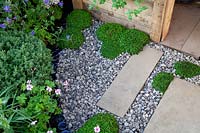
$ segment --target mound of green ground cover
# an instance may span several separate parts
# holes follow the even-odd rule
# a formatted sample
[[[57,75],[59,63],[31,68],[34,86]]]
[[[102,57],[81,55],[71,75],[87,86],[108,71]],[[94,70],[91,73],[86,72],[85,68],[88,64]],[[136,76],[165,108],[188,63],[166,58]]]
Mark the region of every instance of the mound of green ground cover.
[[[0,87],[0,93],[8,91],[12,91],[21,88],[22,83],[24,83],[28,80],[32,80],[35,83],[41,85],[46,80],[52,79],[51,78],[52,67],[51,63],[52,59],[50,50],[46,48],[45,44],[42,41],[35,37],[25,33],[17,31],[12,31],[7,32],[3,31],[0,31],[0,82],[1,80]]]
[[[75,10],[71,12],[67,17],[67,26],[70,28],[74,28],[82,30],[83,29],[90,27],[92,23],[92,17],[90,13],[84,10]]]
[[[113,59],[120,55],[121,53],[126,52],[130,53],[131,55],[134,54],[138,54],[149,41],[149,36],[145,33],[141,31],[134,29],[128,29],[123,26],[119,24],[113,23],[108,23],[101,25],[97,31],[96,30],[96,34],[99,40],[100,40],[104,43],[103,44],[101,48],[101,52],[102,56],[111,59]]]
[[[96,115],[89,119],[81,128],[76,131],[76,133],[94,133],[94,127],[96,127],[98,125],[100,128],[100,133],[119,133],[119,129],[118,124],[116,120],[113,115],[106,113],[100,113]]]
[[[152,84],[153,88],[154,88],[158,91],[163,92],[161,93],[165,93],[165,92],[167,89],[169,85],[174,78],[174,76],[172,74],[164,72],[161,72],[157,74],[153,79],[153,83]]]
[[[62,49],[67,48],[74,49],[78,49],[83,43],[85,39],[83,33],[79,30],[75,28],[76,29],[72,28],[70,28],[66,30],[62,33],[58,42],[58,47]]]
[[[131,54],[131,55],[136,54],[138,54],[141,50],[142,52],[143,48],[149,41],[150,40],[148,35],[145,33],[141,31],[134,29],[129,29],[125,31],[124,31],[121,36],[120,42],[120,46],[123,47],[124,47],[125,51]]]
[[[67,29],[63,31],[59,38],[57,42],[57,46],[62,49],[67,48],[74,49],[78,49],[83,43],[85,41],[83,33],[80,31],[91,26],[92,24],[92,17],[90,13],[84,10],[73,10],[67,17]]]
[[[190,62],[184,61],[178,61],[180,62],[176,62],[174,66],[174,67],[176,71],[175,73],[183,78],[191,78],[195,76],[200,75],[200,66],[197,65]]]
[[[123,51],[124,51],[122,46],[121,48],[119,44],[120,38],[120,36],[122,32],[126,30],[127,29],[123,26],[119,24],[113,23],[107,23],[100,26],[100,27],[96,32],[96,34],[99,40],[100,40],[104,43],[103,44],[101,48],[101,52],[102,56],[106,58],[113,59],[120,55]]]

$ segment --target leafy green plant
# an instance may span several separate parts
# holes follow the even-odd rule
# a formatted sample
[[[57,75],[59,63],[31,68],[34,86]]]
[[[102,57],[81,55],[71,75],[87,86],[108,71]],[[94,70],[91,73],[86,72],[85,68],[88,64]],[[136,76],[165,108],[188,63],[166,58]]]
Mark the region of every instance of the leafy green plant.
[[[57,94],[55,94],[53,88],[55,85],[53,82],[46,80],[43,85],[36,85],[32,84],[30,80],[26,82],[28,83],[23,84],[21,89],[19,89],[20,93],[18,96],[9,94],[13,98],[9,98],[8,96],[1,98],[2,103],[0,107],[0,129],[2,129],[6,132],[14,132],[12,131],[19,132],[47,132],[50,128],[48,123],[51,116],[51,115],[55,114],[59,114],[61,111],[57,106],[57,101],[51,97],[53,97]]]
[[[190,62],[184,61],[179,61],[175,63],[174,67],[176,70],[175,74],[176,72],[176,74],[181,76],[183,78],[191,78],[195,76],[200,75],[200,66],[197,65]]]
[[[51,63],[52,59],[50,51],[46,48],[44,43],[40,40],[35,37],[25,33],[17,31],[10,31],[8,32],[4,31],[0,31],[0,74],[0,82],[1,80],[0,89],[0,94],[10,93],[11,91],[19,89],[22,83],[23,83],[30,79],[31,80],[38,84],[43,84],[43,81],[46,80],[51,79],[52,66]]]
[[[59,48],[64,49],[64,48],[77,49],[82,45],[85,39],[82,33],[79,29],[74,28],[70,28],[64,31],[63,32],[60,37],[58,43],[57,43]]]
[[[165,92],[167,89],[169,85],[174,78],[174,76],[172,74],[164,72],[161,72],[157,74],[153,79],[153,83],[152,84],[153,88],[154,88],[158,91],[163,92],[161,93],[165,93]]]
[[[100,130],[100,133],[118,133],[119,131],[118,123],[117,122],[115,118],[111,114],[105,113],[100,113],[96,115],[91,118],[79,129],[78,129],[76,133],[94,133],[94,127],[99,126]]]
[[[141,31],[134,29],[130,29],[125,31],[121,34],[120,45],[122,47],[124,47],[125,51],[126,51],[132,55],[134,54],[138,54],[149,41],[150,40],[149,36],[145,33]]]
[[[130,9],[126,12],[126,16],[127,15],[129,20],[131,20],[134,16],[136,17],[142,12],[147,9],[149,9],[145,6],[142,6],[141,3],[145,0],[133,0],[135,5],[138,7],[135,9]],[[126,7],[124,6],[128,4],[127,3],[126,1],[128,0],[112,0],[112,7],[117,9],[122,8]],[[89,5],[89,9],[91,10],[96,8],[97,10],[98,8],[97,4],[103,4],[107,1],[109,0],[93,0],[93,2]]]
[[[67,26],[70,28],[76,28],[81,30],[87,28],[91,26],[92,22],[92,17],[90,13],[84,10],[75,10],[71,12],[67,17]]]
[[[22,31],[22,30],[26,32],[36,36],[42,40],[47,44],[55,44],[56,42],[57,37],[54,33],[59,29],[59,27],[55,27],[55,20],[59,20],[62,16],[62,10],[63,2],[54,2],[47,0],[20,0],[18,1],[14,0],[10,0],[8,1],[4,1],[0,3],[0,8],[1,6],[0,13],[1,16],[0,21],[0,30],[18,30]]]

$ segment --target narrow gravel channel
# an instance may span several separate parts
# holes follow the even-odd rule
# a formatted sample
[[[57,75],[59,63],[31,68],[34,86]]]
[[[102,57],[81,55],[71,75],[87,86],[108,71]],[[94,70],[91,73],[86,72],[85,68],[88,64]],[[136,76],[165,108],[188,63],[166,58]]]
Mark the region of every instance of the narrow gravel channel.
[[[106,59],[101,56],[100,52],[101,42],[96,38],[95,32],[97,29],[103,22],[97,20],[93,20],[93,26],[83,31],[86,40],[83,45],[79,50],[73,50],[67,49],[63,50],[59,53],[59,57],[58,62],[56,73],[56,77],[59,82],[64,82],[66,79],[69,83],[69,87],[63,89],[61,100],[61,105],[67,123],[68,129],[74,131],[83,125],[82,124],[92,116],[100,112],[107,112],[95,105],[97,102],[109,87],[114,79],[127,61],[130,57],[130,55],[126,53],[113,60]],[[147,80],[143,89],[139,93],[126,114],[123,118],[116,116],[120,126],[120,133],[142,133],[147,125],[162,96],[162,94],[154,90],[151,85],[153,77],[159,72],[163,71],[168,72],[175,73],[175,70],[173,68],[173,64],[178,61],[186,60],[196,64],[200,65],[200,61],[195,60],[193,57],[187,55],[159,44],[150,43],[148,46],[164,52],[164,55],[163,55],[150,76]],[[197,76],[191,79],[185,79],[191,82],[200,85],[200,76]]]

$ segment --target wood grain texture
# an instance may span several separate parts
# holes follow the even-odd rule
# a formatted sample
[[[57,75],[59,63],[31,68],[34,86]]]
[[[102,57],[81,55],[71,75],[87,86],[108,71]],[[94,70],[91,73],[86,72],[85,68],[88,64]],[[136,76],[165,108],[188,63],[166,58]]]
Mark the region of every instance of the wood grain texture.
[[[72,0],[74,10],[75,9],[83,9],[83,0]]]
[[[168,0],[166,6],[164,15],[164,19],[162,31],[162,40],[161,38],[162,42],[166,37],[168,33],[172,17],[174,7],[175,1],[176,0]]]
[[[160,42],[161,38],[162,30],[164,19],[165,10],[167,2],[167,0],[154,0],[153,12],[151,13],[153,14],[152,19],[152,30],[150,34],[150,36],[153,41]]]

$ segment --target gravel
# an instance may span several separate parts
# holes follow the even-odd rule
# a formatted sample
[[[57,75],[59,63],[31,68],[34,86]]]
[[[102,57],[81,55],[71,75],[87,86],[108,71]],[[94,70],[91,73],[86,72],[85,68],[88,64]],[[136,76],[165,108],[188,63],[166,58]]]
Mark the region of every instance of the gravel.
[[[108,112],[100,108],[96,104],[101,97],[109,87],[114,79],[127,61],[130,57],[130,55],[126,53],[113,60],[106,59],[101,56],[100,52],[100,48],[102,43],[96,38],[95,32],[98,27],[103,23],[97,20],[93,20],[93,26],[83,31],[86,40],[83,45],[79,50],[74,50],[66,49],[62,50],[59,54],[59,59],[56,72],[56,77],[59,82],[63,82],[67,80],[69,84],[67,87],[63,87],[62,92],[61,100],[61,105],[67,124],[67,128],[74,131],[81,127],[85,121],[95,114],[102,112]],[[138,95],[126,114],[123,118],[116,116],[119,124],[121,133],[142,133],[147,125],[150,119],[161,99],[163,94],[159,93],[160,92],[154,90],[151,85],[153,77],[159,72],[164,71],[173,73],[177,77],[173,68],[173,64],[178,61],[186,60],[196,64],[200,65],[200,61],[195,60],[194,58],[190,56],[177,51],[166,47],[160,44],[151,43],[147,46],[164,52],[164,54],[147,80],[145,84],[143,89],[138,93]],[[196,77],[186,80],[195,84],[200,85],[200,76],[196,76]]]

